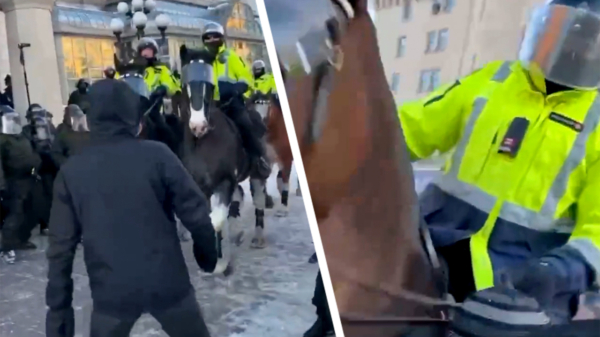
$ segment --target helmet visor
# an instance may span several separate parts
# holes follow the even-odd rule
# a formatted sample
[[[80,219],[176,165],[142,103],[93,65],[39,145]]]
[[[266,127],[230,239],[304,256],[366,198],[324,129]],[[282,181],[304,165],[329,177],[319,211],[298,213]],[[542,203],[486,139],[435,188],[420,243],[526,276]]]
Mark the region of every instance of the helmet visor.
[[[588,10],[561,5],[546,5],[535,9],[526,31],[519,55],[520,60],[531,72],[543,75],[546,80],[569,87],[579,89],[590,89],[597,88],[600,84],[600,16]]]
[[[205,63],[201,61],[192,61],[192,62],[184,66],[182,70],[182,83],[189,84],[193,82],[201,82],[214,84],[213,73],[213,68],[211,64]]]

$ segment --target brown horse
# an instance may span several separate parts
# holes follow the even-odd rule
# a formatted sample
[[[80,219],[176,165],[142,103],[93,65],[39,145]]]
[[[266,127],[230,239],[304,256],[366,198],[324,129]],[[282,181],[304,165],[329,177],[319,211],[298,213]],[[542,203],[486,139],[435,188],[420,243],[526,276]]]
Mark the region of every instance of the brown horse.
[[[300,3],[287,0],[265,0],[284,77],[295,129],[299,144],[338,307],[346,336],[434,336],[443,334],[446,327],[443,311],[437,305],[443,304],[443,292],[422,242],[419,229],[419,214],[412,169],[393,100],[381,65],[374,25],[367,10],[367,0],[312,0]],[[289,147],[281,110],[271,115],[269,125],[271,140],[282,160],[291,163],[292,155]],[[294,51],[299,49],[303,47],[298,60],[294,65]],[[329,13],[325,18],[317,13]]]

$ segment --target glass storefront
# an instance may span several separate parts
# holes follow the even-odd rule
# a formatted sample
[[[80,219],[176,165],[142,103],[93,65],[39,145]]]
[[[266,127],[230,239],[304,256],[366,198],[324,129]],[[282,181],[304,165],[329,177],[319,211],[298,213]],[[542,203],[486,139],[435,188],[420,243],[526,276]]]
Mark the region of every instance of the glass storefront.
[[[62,40],[64,59],[64,67],[69,88],[68,93],[73,91],[78,80],[82,78],[92,82],[103,78],[103,70],[107,67],[113,65],[114,43],[113,39],[105,39],[81,37],[62,36]]]

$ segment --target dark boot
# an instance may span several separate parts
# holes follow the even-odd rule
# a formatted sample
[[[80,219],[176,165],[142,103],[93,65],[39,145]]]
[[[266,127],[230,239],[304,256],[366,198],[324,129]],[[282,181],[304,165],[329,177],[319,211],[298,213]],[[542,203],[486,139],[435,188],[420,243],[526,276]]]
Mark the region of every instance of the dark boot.
[[[309,258],[308,262],[311,264],[314,264],[318,262],[318,258],[317,257],[316,252]]]

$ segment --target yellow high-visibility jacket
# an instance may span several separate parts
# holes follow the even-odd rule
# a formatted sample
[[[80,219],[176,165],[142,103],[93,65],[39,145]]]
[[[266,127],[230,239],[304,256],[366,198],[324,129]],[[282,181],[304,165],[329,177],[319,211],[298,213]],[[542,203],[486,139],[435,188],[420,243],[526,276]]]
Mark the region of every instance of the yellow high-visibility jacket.
[[[423,99],[404,104],[398,110],[408,148],[414,160],[427,158],[436,151],[453,153],[445,166],[444,175],[430,185],[422,197],[422,208],[432,233],[435,246],[446,246],[463,239],[470,238],[473,271],[477,288],[482,289],[493,286],[497,270],[513,266],[530,258],[540,257],[552,250],[573,249],[581,254],[590,268],[595,271],[596,281],[600,275],[600,134],[598,127],[600,116],[600,99],[597,90],[570,90],[546,95],[544,78],[535,78],[518,62],[497,62],[488,64],[465,78],[440,88]],[[513,157],[498,151],[512,121],[520,117],[530,122],[517,154]]]

